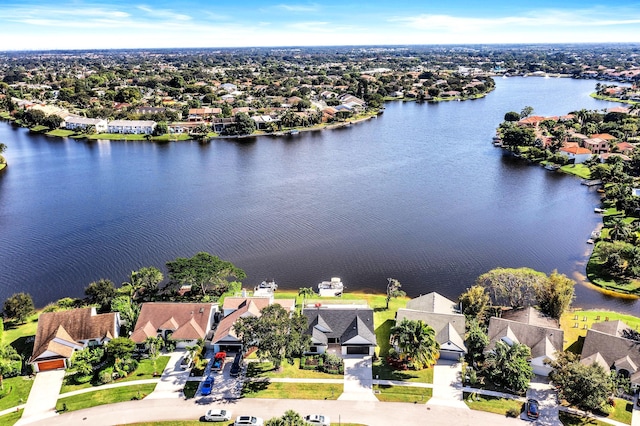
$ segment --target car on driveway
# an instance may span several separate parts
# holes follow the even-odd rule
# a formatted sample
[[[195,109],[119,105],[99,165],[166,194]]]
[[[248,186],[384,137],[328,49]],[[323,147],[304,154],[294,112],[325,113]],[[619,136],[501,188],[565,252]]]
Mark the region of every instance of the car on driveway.
[[[222,370],[223,367],[225,362],[226,356],[226,352],[220,352],[216,353],[213,360],[212,367],[211,367],[213,371],[218,371]]]
[[[221,422],[230,420],[232,416],[232,412],[228,410],[220,409],[211,409],[206,412],[204,417],[205,421],[216,422]]]
[[[210,376],[205,379],[203,383],[200,391],[201,395],[210,395],[212,391],[212,389],[214,382],[214,378]]]
[[[328,416],[326,416],[318,414],[312,414],[304,417],[304,421],[312,425],[323,426],[330,426],[330,420]]]
[[[526,405],[526,410],[527,416],[531,419],[537,419],[539,416],[539,404],[537,400],[532,399],[528,399]]]
[[[236,377],[240,374],[242,367],[242,360],[243,358],[242,353],[237,353],[235,356],[233,363],[230,370],[230,374],[232,377]]]
[[[234,421],[234,426],[263,426],[263,419],[259,417],[251,416],[240,416]]]

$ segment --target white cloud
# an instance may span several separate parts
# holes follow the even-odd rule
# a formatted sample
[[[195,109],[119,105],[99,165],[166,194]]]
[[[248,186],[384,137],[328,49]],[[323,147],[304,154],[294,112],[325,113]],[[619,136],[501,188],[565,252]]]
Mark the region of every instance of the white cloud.
[[[150,7],[141,5],[136,8],[142,11],[149,15],[150,17],[170,20],[187,21],[191,20],[193,18],[190,16],[185,14],[177,13],[171,10],[161,9],[153,9]]]
[[[276,8],[284,10],[289,12],[304,13],[311,12],[315,12],[319,10],[319,6],[314,4],[304,5],[294,5],[284,4],[280,4],[275,6]]]

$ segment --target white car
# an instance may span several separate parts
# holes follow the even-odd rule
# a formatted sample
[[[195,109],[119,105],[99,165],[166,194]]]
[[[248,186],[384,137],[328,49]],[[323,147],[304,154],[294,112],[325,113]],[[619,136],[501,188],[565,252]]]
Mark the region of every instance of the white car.
[[[228,410],[216,409],[211,409],[206,412],[204,417],[205,421],[213,422],[217,422],[228,421],[232,418],[232,412]]]
[[[313,415],[308,415],[304,417],[304,421],[312,425],[325,426],[330,426],[330,420],[328,416],[321,415],[317,414],[311,414]]]
[[[251,416],[240,416],[234,421],[234,426],[263,426],[263,419],[259,417]]]

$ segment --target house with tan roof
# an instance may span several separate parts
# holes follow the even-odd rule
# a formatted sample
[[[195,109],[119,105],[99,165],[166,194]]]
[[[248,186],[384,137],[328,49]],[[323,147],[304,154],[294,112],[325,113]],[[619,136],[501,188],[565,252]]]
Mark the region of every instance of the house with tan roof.
[[[399,308],[396,315],[396,325],[406,319],[415,321],[420,320],[434,329],[436,336],[436,340],[440,345],[440,359],[457,360],[468,352],[464,343],[465,329],[465,316],[461,314],[457,308],[457,304],[449,299],[435,292],[417,297],[407,302],[406,308]]]
[[[552,369],[545,361],[556,359],[556,353],[563,350],[564,336],[563,330],[559,328],[559,324],[556,320],[545,316],[534,308],[529,308],[513,310],[504,312],[501,318],[497,317],[490,318],[488,330],[488,335],[490,342],[485,351],[490,352],[498,341],[502,341],[510,346],[516,343],[523,344],[529,347],[531,351],[529,362],[535,374],[543,376],[548,376]]]
[[[629,339],[625,331],[631,328],[621,320],[615,321],[605,321],[593,324],[586,334],[581,355],[581,363],[589,365],[595,363],[602,365],[606,371],[614,371],[623,376],[629,378],[633,389],[640,389],[640,350],[636,341]]]
[[[161,337],[165,339],[170,339],[176,342],[176,347],[181,348],[195,344],[198,339],[206,339],[214,324],[215,314],[218,310],[218,305],[213,303],[180,303],[158,302],[150,302],[142,304],[139,316],[132,334],[131,339],[138,344],[142,344],[148,337]]]
[[[582,146],[590,150],[594,154],[600,154],[609,152],[610,148],[610,144],[609,140],[597,137],[592,137],[582,141]]]
[[[118,313],[97,314],[95,307],[65,311],[42,313],[39,318],[32,356],[28,362],[34,366],[36,372],[58,369],[67,368],[74,352],[92,346],[102,345],[119,336],[120,325],[120,318]]]

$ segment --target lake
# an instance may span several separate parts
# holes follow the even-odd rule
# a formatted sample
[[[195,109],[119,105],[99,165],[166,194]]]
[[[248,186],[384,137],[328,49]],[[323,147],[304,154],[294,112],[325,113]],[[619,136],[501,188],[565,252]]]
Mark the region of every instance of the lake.
[[[165,269],[164,262],[206,250],[247,271],[246,288],[251,288],[266,278],[275,278],[282,289],[309,287],[335,276],[343,278],[347,291],[385,292],[388,277],[397,278],[410,297],[435,291],[454,299],[481,274],[495,267],[529,267],[548,273],[555,270],[580,280],[591,248],[585,241],[601,219],[592,210],[600,204],[595,189],[580,185],[580,180],[517,161],[491,145],[491,138],[506,112],[532,106],[536,115],[560,115],[582,108],[599,110],[618,105],[589,98],[596,81],[528,77],[496,80],[496,90],[481,100],[427,104],[391,102],[380,117],[339,130],[311,132],[285,137],[260,137],[243,140],[215,140],[210,143],[88,142],[49,138],[0,122],[0,140],[6,144],[9,167],[0,176],[0,301],[18,291],[30,292],[38,307],[64,296],[83,297],[83,289],[92,281],[105,277],[120,285],[131,271],[147,265]],[[606,296],[586,284],[579,284],[575,306],[606,308],[640,314],[639,301]]]

